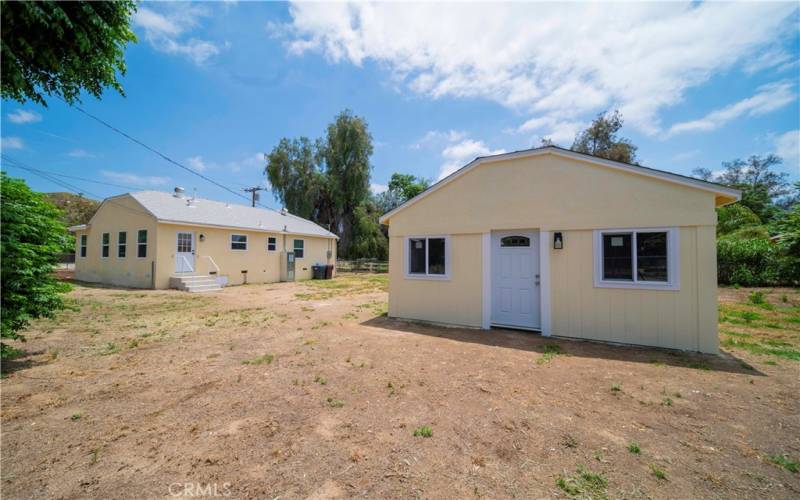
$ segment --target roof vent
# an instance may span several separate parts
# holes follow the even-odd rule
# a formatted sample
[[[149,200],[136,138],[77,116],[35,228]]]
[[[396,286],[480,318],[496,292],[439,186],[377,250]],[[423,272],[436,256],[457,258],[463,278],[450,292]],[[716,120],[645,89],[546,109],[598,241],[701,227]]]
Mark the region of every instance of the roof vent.
[[[180,187],[175,187],[174,190],[174,194],[173,196],[177,198],[183,198],[184,192],[185,191],[184,188]]]
[[[196,207],[194,198],[188,198],[187,197],[186,202],[187,207],[192,207],[192,208]]]
[[[288,210],[284,207],[280,210],[281,215],[286,216],[288,214]]]

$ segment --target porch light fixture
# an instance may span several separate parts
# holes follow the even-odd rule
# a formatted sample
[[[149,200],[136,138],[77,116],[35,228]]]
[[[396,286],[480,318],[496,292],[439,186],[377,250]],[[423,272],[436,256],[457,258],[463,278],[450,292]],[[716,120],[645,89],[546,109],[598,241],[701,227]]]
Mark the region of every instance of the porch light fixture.
[[[563,239],[562,232],[555,232],[554,234],[553,247],[554,249],[559,250],[563,248]]]
[[[199,241],[203,242],[205,239],[205,235],[201,233],[199,236]]]

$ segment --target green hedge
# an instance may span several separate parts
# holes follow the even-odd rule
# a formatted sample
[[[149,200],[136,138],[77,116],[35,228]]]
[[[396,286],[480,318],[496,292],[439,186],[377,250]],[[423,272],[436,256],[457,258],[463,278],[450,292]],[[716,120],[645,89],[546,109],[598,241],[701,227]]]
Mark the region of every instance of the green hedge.
[[[736,234],[719,237],[717,244],[718,274],[718,280],[720,284],[750,286],[797,286],[800,282],[800,257],[788,253],[784,245],[764,237],[744,238]]]

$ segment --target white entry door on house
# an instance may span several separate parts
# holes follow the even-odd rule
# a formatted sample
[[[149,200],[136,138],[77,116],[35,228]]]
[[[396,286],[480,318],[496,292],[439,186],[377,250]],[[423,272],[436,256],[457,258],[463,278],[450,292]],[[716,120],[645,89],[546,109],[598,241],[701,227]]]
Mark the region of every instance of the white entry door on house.
[[[541,328],[540,315],[539,233],[535,231],[499,231],[492,233],[492,273],[491,277],[492,291],[492,325],[534,329]]]
[[[177,232],[177,244],[175,258],[175,272],[179,273],[194,272],[195,268],[195,259],[194,236],[194,232]]]

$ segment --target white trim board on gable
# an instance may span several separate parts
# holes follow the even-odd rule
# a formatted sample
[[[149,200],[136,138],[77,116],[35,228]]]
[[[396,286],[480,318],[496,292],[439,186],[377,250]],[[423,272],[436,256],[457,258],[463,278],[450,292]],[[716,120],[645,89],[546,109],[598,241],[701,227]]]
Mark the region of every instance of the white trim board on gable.
[[[553,146],[513,152],[483,157],[479,157],[430,187],[418,195],[380,217],[379,222],[386,225],[389,219],[401,211],[447,185],[482,164],[486,163],[523,158],[528,158],[550,154],[624,171],[714,193],[732,199],[724,204],[732,203],[741,199],[741,191],[717,184],[665,171],[605,159]]]

